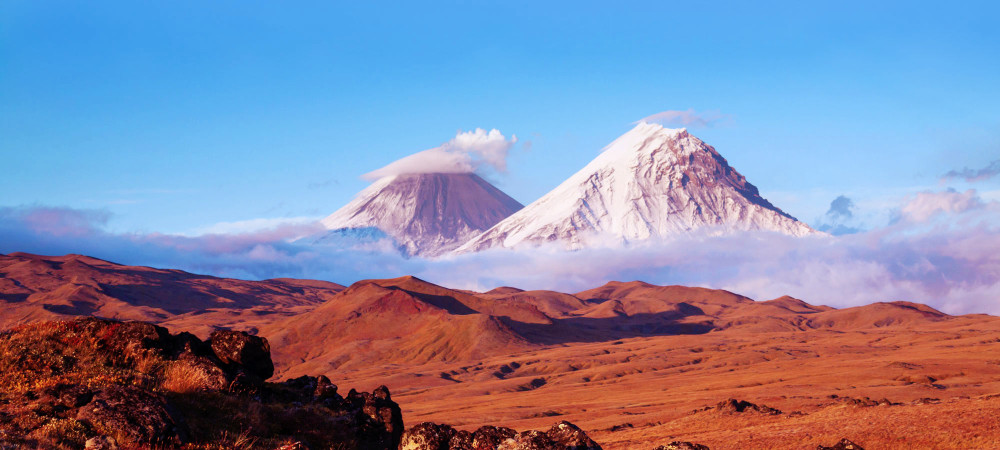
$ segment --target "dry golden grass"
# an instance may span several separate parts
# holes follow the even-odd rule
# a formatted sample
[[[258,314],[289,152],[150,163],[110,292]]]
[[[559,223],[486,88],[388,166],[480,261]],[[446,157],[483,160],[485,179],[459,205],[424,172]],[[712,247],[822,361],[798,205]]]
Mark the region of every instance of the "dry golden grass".
[[[209,377],[204,370],[182,362],[172,362],[167,365],[162,375],[161,388],[169,392],[182,393],[188,393],[201,391],[206,389],[210,386],[210,381]]]
[[[614,342],[569,344],[469,361],[405,366],[382,364],[366,369],[328,373],[345,384],[367,389],[383,383],[393,387],[393,398],[401,404],[408,425],[429,420],[471,430],[487,423],[519,429],[546,428],[555,420],[569,420],[582,428],[607,449],[649,448],[675,440],[699,442],[714,448],[813,448],[847,438],[871,449],[905,449],[928,448],[979,449],[1000,448],[1000,397],[988,397],[1000,391],[1000,329],[995,320],[981,321],[961,319],[914,328],[901,327],[850,331],[822,330],[762,333],[727,331],[699,335],[634,338]],[[697,410],[729,398],[738,398],[780,409],[786,413],[775,417],[749,414],[727,415]],[[849,406],[850,398],[889,399],[895,406]],[[913,404],[923,398],[939,398],[937,403]],[[546,381],[539,387],[530,386],[535,378]]]

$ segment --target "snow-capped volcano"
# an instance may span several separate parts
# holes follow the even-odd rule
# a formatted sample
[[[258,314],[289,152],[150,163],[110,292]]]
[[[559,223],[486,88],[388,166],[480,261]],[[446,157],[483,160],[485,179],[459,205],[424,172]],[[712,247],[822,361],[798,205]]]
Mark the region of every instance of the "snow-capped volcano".
[[[523,207],[522,205],[474,173],[423,173],[387,176],[378,180],[361,192],[348,204],[321,221],[329,231],[326,239],[346,234],[365,237],[377,237],[383,234],[393,239],[411,255],[434,256],[450,251]],[[320,237],[317,242],[323,242],[326,237]]]
[[[659,125],[642,122],[614,141],[593,161],[546,195],[461,246],[456,252],[478,251],[494,247],[514,247],[560,240],[570,249],[586,246],[590,239],[614,239],[621,242],[632,242],[663,237],[707,227],[722,231],[767,230],[798,236],[814,233],[813,229],[771,204],[713,148],[682,129],[666,129]]]

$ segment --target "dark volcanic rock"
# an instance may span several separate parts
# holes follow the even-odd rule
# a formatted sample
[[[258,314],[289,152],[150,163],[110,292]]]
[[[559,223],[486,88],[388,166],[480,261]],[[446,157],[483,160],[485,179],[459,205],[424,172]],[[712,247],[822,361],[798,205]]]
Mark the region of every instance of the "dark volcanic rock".
[[[187,434],[184,423],[178,416],[173,407],[161,396],[133,386],[123,386],[111,385],[94,394],[91,401],[80,408],[75,417],[80,422],[89,424],[92,428],[105,435],[116,435],[125,438],[126,442],[159,445],[181,444],[187,440]]]
[[[249,335],[243,332],[219,330],[212,333],[209,340],[213,352],[224,366],[242,369],[248,374],[258,377],[262,380],[269,378],[274,374],[274,368],[270,354],[270,348],[267,340],[261,337]]]
[[[297,443],[298,448],[379,449],[397,449],[404,429],[401,411],[384,385],[367,394],[353,391],[347,398],[340,397],[337,387],[326,377],[302,377],[282,383],[266,383],[262,378],[273,371],[267,341],[244,333],[218,332],[207,343],[185,332],[174,336],[161,327],[144,323],[85,318],[72,321],[34,323],[0,334],[0,448],[174,448],[183,445],[229,448],[234,444],[230,437],[245,434],[249,441]]]
[[[759,405],[743,400],[729,399],[719,403],[713,408],[705,408],[708,409],[714,409],[719,412],[729,414],[751,412],[768,415],[778,415],[783,413],[780,410],[763,405]]]
[[[569,422],[562,421],[544,432],[532,430],[519,433],[512,429],[503,427],[483,426],[473,432],[455,430],[450,426],[425,422],[412,427],[403,434],[400,450],[554,450],[601,450],[600,446],[588,437],[585,432]]]
[[[573,424],[567,421],[561,421],[552,427],[547,431],[547,435],[561,448],[580,450],[596,450],[601,449],[600,445],[589,438],[585,432]]]
[[[344,401],[359,412],[356,414],[360,427],[358,435],[360,441],[369,442],[373,445],[365,448],[387,448],[394,449],[398,447],[404,431],[401,409],[398,404],[392,401],[388,389],[384,386],[380,386],[372,393],[358,392],[352,389]]]
[[[109,436],[99,436],[87,440],[84,449],[87,450],[118,450],[119,448],[115,439]]]
[[[842,438],[841,440],[832,446],[825,446],[819,445],[816,450],[864,450],[864,448],[859,445],[854,443],[846,438]]]
[[[674,441],[667,444],[656,447],[652,450],[710,450],[708,446],[703,445],[684,441]]]
[[[839,400],[849,405],[863,407],[886,406],[897,406],[902,404],[900,403],[893,402],[885,398],[879,399],[872,399],[868,397],[855,398],[847,397],[840,397]]]
[[[403,434],[399,448],[401,450],[449,450],[451,442],[457,432],[451,426],[445,425],[441,425],[429,422],[424,422],[412,427]]]
[[[503,442],[516,436],[517,432],[511,428],[490,426],[483,426],[476,430],[472,435],[472,440],[471,449],[482,449],[480,448],[492,449],[496,448]]]
[[[551,438],[544,432],[533,430],[522,432],[513,438],[503,441],[497,448],[497,450],[553,450],[559,448]]]

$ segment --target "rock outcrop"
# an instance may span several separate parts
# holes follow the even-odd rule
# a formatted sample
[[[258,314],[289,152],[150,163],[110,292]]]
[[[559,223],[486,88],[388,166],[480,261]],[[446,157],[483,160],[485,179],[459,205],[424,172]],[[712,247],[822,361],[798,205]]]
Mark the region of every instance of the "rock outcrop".
[[[242,371],[248,375],[253,376],[261,380],[265,380],[274,374],[274,366],[270,356],[270,348],[268,342],[265,338],[250,335],[246,333],[233,331],[216,331],[211,334],[209,341],[212,351],[224,367],[228,367],[232,371]]]
[[[704,410],[713,410],[725,414],[752,413],[756,413],[766,415],[779,415],[783,413],[780,410],[763,405],[758,405],[744,400],[728,399],[717,404],[713,407],[708,407]]]
[[[369,393],[352,389],[345,395],[325,376],[303,376],[280,382],[265,382],[273,371],[268,340],[241,332],[216,331],[205,342],[188,333],[171,334],[164,328],[146,323],[85,318],[72,321],[35,323],[0,335],[0,416],[0,448],[83,448],[88,449],[208,447],[230,448],[250,440],[262,447],[296,449],[325,448],[357,449],[528,450],[556,449],[595,450],[602,448],[578,427],[564,420],[544,431],[517,431],[504,427],[485,426],[473,432],[456,430],[450,426],[424,423],[405,431],[401,409],[384,385]]]
[[[102,449],[193,446],[234,447],[241,438],[274,448],[296,441],[301,448],[397,449],[403,432],[402,413],[384,386],[367,393],[352,390],[345,398],[338,394],[337,387],[327,377],[302,377],[281,383],[266,383],[274,369],[267,340],[241,332],[217,331],[205,342],[188,333],[171,334],[164,328],[146,323],[85,318],[73,321],[36,323],[0,334],[0,408],[0,448],[75,448]]]
[[[473,432],[459,431],[450,426],[427,422],[416,425],[405,432],[399,450],[572,450],[600,450],[601,446],[588,437],[583,430],[569,422],[561,421],[546,431],[530,430],[519,433],[510,428],[487,426],[482,427]]]

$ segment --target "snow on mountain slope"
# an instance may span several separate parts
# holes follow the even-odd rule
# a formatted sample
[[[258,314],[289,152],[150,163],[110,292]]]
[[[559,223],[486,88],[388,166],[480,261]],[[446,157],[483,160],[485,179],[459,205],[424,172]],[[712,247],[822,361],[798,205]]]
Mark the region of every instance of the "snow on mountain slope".
[[[339,239],[345,236],[380,236],[379,231],[392,238],[411,255],[434,256],[450,251],[523,207],[522,205],[474,173],[424,173],[396,175],[381,178],[360,193],[349,203],[323,220],[322,224],[331,232],[316,241],[321,243],[328,239]]]
[[[593,239],[611,239],[623,243],[655,239],[708,227],[724,232],[751,230],[767,230],[799,236],[815,233],[813,229],[782,211],[760,196],[758,190],[733,168],[711,147],[682,129],[666,129],[659,125],[642,122],[614,141],[594,160],[549,193],[461,246],[456,252],[470,252],[496,247],[513,247],[558,241],[570,248],[584,248]]]

